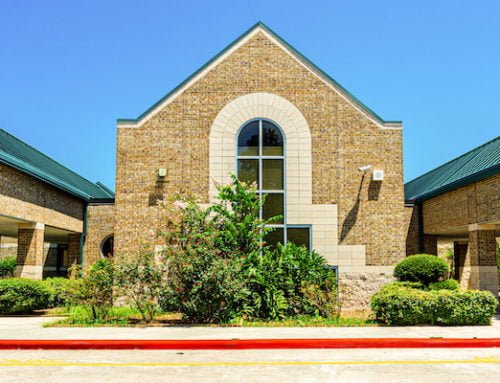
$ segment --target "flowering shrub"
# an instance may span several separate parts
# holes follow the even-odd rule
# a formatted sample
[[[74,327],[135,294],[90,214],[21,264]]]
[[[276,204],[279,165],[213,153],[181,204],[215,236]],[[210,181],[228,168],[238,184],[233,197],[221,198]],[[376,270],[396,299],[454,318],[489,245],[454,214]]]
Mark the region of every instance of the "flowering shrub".
[[[159,295],[167,286],[168,263],[164,262],[157,258],[152,250],[146,247],[134,259],[120,258],[116,261],[114,268],[114,279],[115,289],[114,293],[119,297],[123,298],[140,312],[143,321],[150,322],[161,312],[158,301]]]
[[[205,211],[192,199],[177,201],[167,207],[169,229],[164,235],[168,244],[164,254],[172,269],[169,287],[163,291],[161,298],[162,309],[181,311],[186,319],[195,322],[226,322],[240,317],[270,319],[299,314],[324,315],[333,311],[322,306],[331,305],[330,295],[336,297],[334,273],[328,269],[324,259],[315,253],[311,254],[308,250],[293,245],[281,246],[274,250],[265,245],[263,239],[272,229],[265,226],[280,217],[264,220],[259,219],[259,209],[262,203],[252,189],[239,181],[234,176],[231,184],[218,186],[218,202]]]

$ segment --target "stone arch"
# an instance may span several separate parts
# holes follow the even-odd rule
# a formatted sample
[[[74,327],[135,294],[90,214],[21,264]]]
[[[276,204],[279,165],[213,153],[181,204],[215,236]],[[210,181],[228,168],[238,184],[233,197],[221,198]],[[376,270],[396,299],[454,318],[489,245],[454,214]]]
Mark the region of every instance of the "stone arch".
[[[230,181],[230,174],[235,173],[236,159],[236,135],[242,125],[249,120],[256,118],[265,118],[276,122],[284,132],[286,143],[285,153],[287,174],[286,179],[287,209],[294,205],[310,205],[312,201],[312,170],[311,147],[311,132],[306,119],[297,107],[283,97],[267,93],[254,93],[238,97],[223,107],[215,119],[211,127],[209,139],[209,170],[210,178],[209,195],[211,202],[216,195],[215,182],[224,183]]]

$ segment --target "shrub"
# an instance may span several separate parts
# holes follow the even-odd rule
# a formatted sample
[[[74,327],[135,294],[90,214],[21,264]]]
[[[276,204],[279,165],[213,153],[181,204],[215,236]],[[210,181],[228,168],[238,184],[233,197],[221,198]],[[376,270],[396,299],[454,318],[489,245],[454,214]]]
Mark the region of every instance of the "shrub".
[[[0,278],[11,277],[13,277],[15,272],[17,262],[17,258],[14,256],[10,257],[6,257],[1,260],[0,261]]]
[[[249,292],[246,288],[241,272],[242,259],[235,258],[220,257],[215,249],[210,249],[207,245],[207,248],[188,249],[171,260],[174,274],[167,289],[163,291],[161,298],[161,307],[165,310],[182,312],[185,320],[193,322],[226,322],[246,314],[246,303]]]
[[[253,254],[245,261],[243,273],[247,276],[247,282],[248,288],[251,292],[250,297],[253,317],[265,319],[278,319],[286,316],[303,315],[312,315],[333,316],[338,315],[340,309],[334,272],[329,269],[323,257],[315,252],[310,252],[305,248],[289,243],[285,246],[278,244],[276,249]]]
[[[122,258],[115,266],[115,278],[116,292],[120,297],[123,296],[140,312],[143,321],[150,322],[160,313],[158,298],[163,290],[167,288],[167,269],[166,265],[156,260],[154,252],[146,247],[138,256],[132,260],[126,260]]]
[[[446,278],[449,272],[449,266],[446,261],[436,256],[425,254],[419,254],[417,255],[413,255],[406,258],[396,265],[394,272],[394,276],[396,277],[401,281],[420,282],[426,286],[430,283],[437,282],[442,279]]]
[[[377,320],[389,325],[413,325],[421,323],[432,323],[433,301],[429,299],[429,293],[409,287],[390,286],[374,294],[371,299],[371,307],[375,314]]]
[[[14,278],[0,280],[0,314],[21,313],[29,312],[37,309],[42,309],[48,307],[50,296],[50,292],[42,282],[28,279]]]
[[[408,282],[394,281],[383,286],[383,289],[397,288],[404,287],[416,289],[423,289],[424,285],[420,282]]]
[[[74,296],[76,291],[80,285],[80,281],[76,280],[59,277],[55,277],[53,278],[48,278],[43,281],[46,287],[50,292],[49,307],[68,306],[71,304],[72,296]]]
[[[459,290],[460,286],[459,282],[453,279],[449,279],[441,281],[438,282],[430,283],[428,287],[431,290]]]
[[[440,324],[445,325],[460,325],[489,324],[497,305],[495,297],[489,291],[467,291],[451,290],[425,291],[404,287],[393,286],[383,289],[372,296],[371,305],[377,320],[390,325]]]
[[[486,325],[490,323],[491,319],[495,312],[498,302],[490,291],[469,290],[465,291],[451,290],[443,290],[441,291],[430,291],[434,296],[436,302],[434,316],[434,323],[446,325],[462,325],[479,324]]]
[[[92,265],[83,274],[83,278],[77,281],[77,287],[73,292],[71,298],[72,303],[81,304],[88,313],[90,321],[94,322],[105,319],[113,304],[113,280],[114,268],[112,262],[107,259],[101,259]]]
[[[165,235],[168,244],[165,254],[170,263],[172,271],[169,287],[162,294],[161,305],[164,310],[177,310],[182,312],[185,319],[195,322],[227,322],[244,316],[248,318],[275,319],[297,314],[320,315],[336,315],[339,309],[334,272],[330,270],[322,257],[305,249],[289,244],[273,250],[263,244],[263,238],[271,229],[265,225],[275,220],[259,220],[259,209],[263,203],[253,191],[233,177],[233,184],[218,187],[219,193],[217,203],[205,211],[192,201],[176,201],[170,206],[168,223],[170,230]]]

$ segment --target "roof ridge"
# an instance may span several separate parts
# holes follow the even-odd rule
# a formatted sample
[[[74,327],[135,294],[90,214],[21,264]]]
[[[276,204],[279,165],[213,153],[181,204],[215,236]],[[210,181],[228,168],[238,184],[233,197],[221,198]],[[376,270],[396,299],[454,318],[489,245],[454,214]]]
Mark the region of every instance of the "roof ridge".
[[[459,159],[483,147],[488,145],[497,140],[500,139],[500,136],[498,136],[494,138],[460,155],[435,168],[434,168],[406,183],[405,182],[405,186],[410,184],[435,171],[442,168]],[[456,172],[452,173],[456,175]]]
[[[117,119],[117,123],[137,123],[151,113],[166,100],[173,95],[190,81],[205,70],[211,66],[214,62],[256,29],[260,27],[274,38],[301,61],[313,69],[318,77],[322,77],[334,87],[338,91],[359,107],[362,111],[382,125],[389,124],[401,124],[401,121],[397,121],[385,120],[378,115],[329,75],[291,45],[260,20],[251,27],[238,37],[232,41],[225,47],[202,65],[194,72],[167,93],[142,113],[136,119]]]
[[[5,133],[23,145],[35,151],[39,154],[48,159],[52,161],[71,173],[84,180],[90,183],[91,184],[95,185],[95,183],[87,179],[56,160],[47,155],[39,150],[13,135],[5,130],[1,128],[0,127],[0,131],[1,131]],[[43,169],[38,169],[41,170]]]

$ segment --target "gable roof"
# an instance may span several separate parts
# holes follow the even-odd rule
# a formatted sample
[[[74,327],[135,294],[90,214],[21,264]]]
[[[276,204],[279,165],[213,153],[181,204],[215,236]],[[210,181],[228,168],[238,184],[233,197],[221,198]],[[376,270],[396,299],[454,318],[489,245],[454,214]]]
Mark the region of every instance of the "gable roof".
[[[77,197],[86,200],[93,198],[114,198],[114,193],[109,189],[100,183],[95,184],[82,177],[29,145],[10,134],[4,130],[0,128],[0,162],[8,166],[16,169],[28,175],[40,180]]]
[[[448,162],[405,184],[405,199],[410,200],[423,201],[470,184],[496,174],[500,173],[500,136]]]
[[[294,48],[263,23],[259,21],[210,60],[185,80],[159,100],[148,109],[135,119],[117,119],[118,124],[122,126],[130,126],[139,125],[146,121],[179,95],[193,83],[202,77],[223,60],[231,53],[242,45],[257,33],[261,32],[280,46],[296,60],[312,72],[324,82],[328,85],[333,88],[350,103],[373,121],[382,127],[400,129],[402,125],[402,121],[388,121],[383,119],[354,96],[341,85]]]

